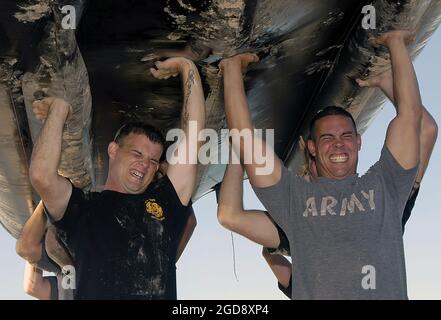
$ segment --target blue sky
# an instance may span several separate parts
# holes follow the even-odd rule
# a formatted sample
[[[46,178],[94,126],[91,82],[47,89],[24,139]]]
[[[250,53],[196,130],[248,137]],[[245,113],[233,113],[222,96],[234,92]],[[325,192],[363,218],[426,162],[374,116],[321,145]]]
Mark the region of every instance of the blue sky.
[[[232,238],[231,233],[222,228],[216,221],[216,196],[212,193],[199,200],[194,206],[198,221],[198,225],[188,246],[177,266],[178,299],[286,299],[277,287],[277,282],[261,256],[261,247],[238,235],[234,235],[235,261],[233,259]],[[441,207],[439,203],[438,184],[441,177],[441,149],[437,144],[422,184],[421,190],[411,217],[406,227],[406,232],[404,238],[409,299],[441,299]],[[440,86],[441,64],[439,60],[441,56],[441,31],[438,29],[415,63],[424,105],[439,123],[441,123],[441,93]],[[24,261],[15,254],[15,240],[4,229],[0,228],[0,299],[29,299],[22,289]],[[381,113],[363,136],[363,142],[359,164],[359,172],[363,173],[378,159],[384,140],[387,125],[394,115],[394,107],[388,102]],[[243,194],[246,209],[256,209],[263,208],[246,181]]]

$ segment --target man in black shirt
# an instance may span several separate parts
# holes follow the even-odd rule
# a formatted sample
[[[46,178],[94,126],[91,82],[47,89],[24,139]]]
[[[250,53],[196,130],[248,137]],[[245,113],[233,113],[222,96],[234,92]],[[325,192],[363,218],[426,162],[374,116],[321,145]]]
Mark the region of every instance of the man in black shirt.
[[[75,299],[176,299],[176,284],[175,265],[178,243],[187,219],[188,205],[196,183],[197,161],[190,161],[197,158],[197,141],[182,140],[173,156],[179,156],[184,150],[189,158],[176,160],[172,158],[166,176],[159,180],[153,181],[164,151],[164,140],[160,132],[148,125],[136,123],[123,126],[108,147],[109,165],[108,177],[103,192],[84,193],[58,174],[57,170],[60,157],[63,128],[69,117],[70,105],[60,98],[47,98],[33,103],[33,110],[37,118],[46,120],[34,147],[30,169],[31,183],[40,195],[53,222],[65,235],[64,240],[74,257],[76,285]],[[193,62],[184,58],[171,58],[163,62],[156,62],[157,69],[150,70],[154,77],[162,79],[180,75],[184,84],[184,93],[182,117],[182,129],[187,137],[197,137],[199,132],[204,126],[204,98],[200,77]],[[189,135],[190,129],[196,128],[196,135]]]

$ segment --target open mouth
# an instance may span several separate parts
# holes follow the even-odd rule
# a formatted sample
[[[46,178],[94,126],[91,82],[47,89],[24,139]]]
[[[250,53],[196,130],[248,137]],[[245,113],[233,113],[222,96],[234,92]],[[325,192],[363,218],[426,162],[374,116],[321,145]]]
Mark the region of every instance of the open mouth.
[[[144,177],[144,173],[141,172],[136,170],[130,170],[130,175],[137,179],[137,180],[142,181],[143,177]]]
[[[349,157],[347,154],[339,154],[335,155],[331,155],[330,160],[333,163],[344,163],[348,161]]]

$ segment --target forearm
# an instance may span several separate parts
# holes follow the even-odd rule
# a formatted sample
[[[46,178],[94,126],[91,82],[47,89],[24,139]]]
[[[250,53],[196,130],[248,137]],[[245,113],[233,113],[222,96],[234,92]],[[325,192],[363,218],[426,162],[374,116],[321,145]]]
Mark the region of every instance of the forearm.
[[[243,163],[251,184],[257,187],[267,187],[273,185],[279,181],[281,174],[281,163],[270,146],[260,137],[256,136],[254,130],[245,92],[240,65],[238,61],[233,59],[223,64],[224,84],[224,97],[225,109],[228,125],[230,130],[237,130],[240,132],[230,131],[232,139],[232,144],[235,151],[240,157],[241,162]]]
[[[23,258],[31,263],[37,263],[41,258],[42,247],[43,237],[45,236],[46,224],[46,219],[42,202],[40,202],[35,210],[23,227],[22,231],[18,239],[16,244],[16,248],[17,254]]]
[[[419,90],[418,83],[413,65],[405,44],[403,40],[395,38],[392,38],[389,42],[388,46],[391,57],[393,77],[393,92],[392,96],[395,101],[395,106],[396,104],[398,114],[405,114],[415,117],[421,117],[422,112],[421,108],[422,104]]]
[[[219,208],[218,213],[222,214],[222,213],[226,211],[238,214],[243,211],[243,169],[241,164],[234,164],[230,163],[227,167],[221,186],[218,204]]]
[[[47,280],[43,278],[41,270],[26,261],[23,284],[23,288],[26,293],[38,299],[43,300],[50,300],[50,285]]]
[[[181,72],[181,77],[183,85],[183,95],[184,95],[181,119],[182,124],[182,128],[188,137],[190,133],[190,123],[194,121],[197,125],[197,132],[198,132],[205,127],[205,99],[204,97],[201,79],[198,71],[193,61],[187,60],[183,66]]]
[[[235,61],[227,61],[224,66],[223,72],[224,80],[224,99],[225,111],[229,130],[236,129],[240,131],[245,130],[253,133],[253,126],[246,95],[243,80],[240,64]],[[244,153],[246,152],[250,154],[252,153],[251,145],[249,144],[240,143],[240,146],[234,145],[235,148],[243,164],[244,161]],[[254,140],[254,135],[252,135],[252,139]]]
[[[69,111],[69,106],[62,102],[55,100],[50,110],[38,137],[33,149],[30,168],[30,174],[31,182],[39,194],[40,190],[55,182],[58,177],[58,169],[61,153],[62,137],[64,125]]]

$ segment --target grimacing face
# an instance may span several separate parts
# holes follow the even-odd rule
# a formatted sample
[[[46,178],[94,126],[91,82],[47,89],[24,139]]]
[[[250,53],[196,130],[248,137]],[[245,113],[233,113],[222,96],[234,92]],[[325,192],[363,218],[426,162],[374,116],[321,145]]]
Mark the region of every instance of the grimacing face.
[[[356,173],[358,160],[358,152],[361,147],[361,139],[360,135],[356,133],[354,126],[350,118],[340,115],[329,115],[317,120],[315,124],[312,140],[308,140],[308,149],[311,155],[314,157],[318,176],[340,180],[344,179]]]
[[[140,134],[130,133],[118,144],[114,142],[110,143],[108,148],[109,160],[109,179],[113,190],[123,193],[132,194],[139,194],[145,191],[147,187],[153,179],[159,167],[159,161],[164,150],[161,144],[152,142],[147,136]]]

